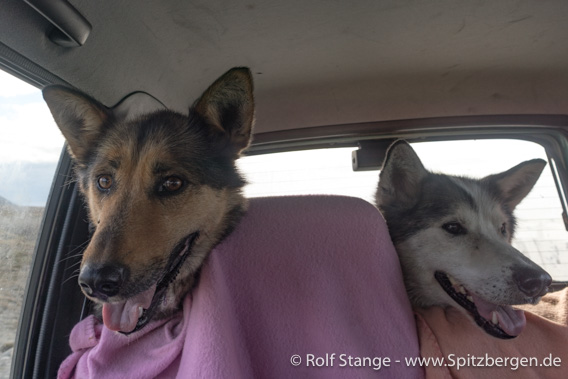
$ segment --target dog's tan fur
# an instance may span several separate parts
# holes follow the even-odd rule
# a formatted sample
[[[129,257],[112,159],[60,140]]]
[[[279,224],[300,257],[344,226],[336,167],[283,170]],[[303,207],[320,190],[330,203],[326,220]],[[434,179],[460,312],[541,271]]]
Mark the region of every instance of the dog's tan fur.
[[[44,97],[56,121],[68,143],[69,152],[76,162],[76,171],[80,189],[86,200],[94,233],[90,242],[83,254],[81,269],[116,263],[128,268],[129,274],[117,295],[104,299],[85,294],[96,302],[116,302],[123,301],[147,289],[160,278],[180,242],[191,233],[199,232],[189,255],[174,282],[169,285],[164,301],[155,317],[167,315],[178,306],[181,300],[193,285],[194,278],[211,249],[233,228],[246,208],[246,202],[241,192],[243,181],[233,163],[249,144],[254,115],[252,78],[248,69],[238,68],[229,71],[215,82],[192,107],[189,117],[168,111],[161,111],[126,122],[114,119],[112,112],[84,94],[58,86],[46,87]],[[163,183],[170,178],[183,178],[183,189],[172,194],[164,194]],[[111,178],[111,189],[103,192],[96,182],[102,177]]]

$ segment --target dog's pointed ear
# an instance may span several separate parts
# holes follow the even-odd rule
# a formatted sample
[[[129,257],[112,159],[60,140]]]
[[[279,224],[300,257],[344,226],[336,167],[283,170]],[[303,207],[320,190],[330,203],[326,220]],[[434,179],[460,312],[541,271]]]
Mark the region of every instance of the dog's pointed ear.
[[[89,157],[89,153],[102,132],[105,124],[109,121],[112,116],[111,112],[104,106],[95,100],[80,92],[69,88],[58,85],[47,86],[43,90],[43,96],[53,116],[56,123],[67,141],[70,154],[80,165],[84,165],[87,161]]]
[[[398,140],[393,143],[388,150],[379,177],[379,181],[376,196],[376,203],[379,208],[386,205],[395,204],[405,207],[414,205],[418,199],[420,188],[420,183],[428,174],[421,161],[413,149],[406,141]]]
[[[231,154],[236,156],[249,145],[251,138],[251,134],[254,121],[254,107],[253,84],[251,72],[248,68],[238,67],[230,70],[223,75],[212,84],[194,104],[193,109],[211,125],[218,132],[224,133],[229,140],[232,150]]]
[[[488,176],[482,179],[482,183],[487,183],[498,188],[503,200],[511,212],[526,196],[530,192],[537,181],[546,165],[546,161],[539,159],[533,159],[522,163],[504,172]]]

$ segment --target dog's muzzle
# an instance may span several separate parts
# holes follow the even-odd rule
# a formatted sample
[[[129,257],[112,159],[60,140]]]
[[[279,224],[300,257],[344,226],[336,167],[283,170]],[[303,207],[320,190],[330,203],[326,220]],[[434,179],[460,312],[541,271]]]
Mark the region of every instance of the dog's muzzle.
[[[434,276],[442,288],[451,298],[471,315],[478,326],[492,336],[503,339],[509,339],[514,338],[520,334],[526,325],[526,319],[523,311],[512,307],[508,304],[497,304],[489,302],[466,288],[449,275],[441,271],[435,271]],[[527,301],[523,303],[536,303],[547,291],[553,279],[542,269],[522,269],[513,270],[513,279],[519,290],[521,292],[527,296]]]
[[[83,292],[92,298],[96,298],[105,301],[109,298],[117,295],[119,292],[123,283],[128,279],[129,270],[124,266],[116,264],[108,264],[106,265],[87,265],[83,267],[78,278],[79,284]]]
[[[164,269],[158,280],[148,288],[124,300],[108,302],[113,297],[119,297],[121,288],[127,283],[130,274],[127,267],[117,264],[95,265],[86,265],[82,268],[79,278],[79,284],[84,293],[89,297],[101,301],[103,322],[108,329],[120,332],[124,334],[129,334],[141,329],[155,316],[166,296],[168,287],[177,277],[184,263],[191,253],[194,243],[199,235],[197,231],[184,238],[174,249]]]
[[[520,291],[529,297],[540,297],[544,295],[548,292],[548,288],[552,282],[551,276],[545,271],[539,268],[538,269],[529,267],[523,267],[521,268],[513,268],[513,279]]]

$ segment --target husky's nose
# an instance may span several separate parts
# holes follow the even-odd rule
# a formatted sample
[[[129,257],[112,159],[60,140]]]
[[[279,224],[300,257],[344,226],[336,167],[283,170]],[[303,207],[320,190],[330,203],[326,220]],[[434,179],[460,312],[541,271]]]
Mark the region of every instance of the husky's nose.
[[[552,281],[551,277],[548,273],[541,269],[537,269],[528,267],[514,269],[513,278],[519,289],[525,294],[530,297],[542,296],[547,293],[549,287]]]
[[[79,285],[86,294],[90,296],[100,298],[104,300],[109,297],[117,295],[124,281],[126,271],[124,267],[115,264],[101,265],[86,265],[83,267],[79,276]]]

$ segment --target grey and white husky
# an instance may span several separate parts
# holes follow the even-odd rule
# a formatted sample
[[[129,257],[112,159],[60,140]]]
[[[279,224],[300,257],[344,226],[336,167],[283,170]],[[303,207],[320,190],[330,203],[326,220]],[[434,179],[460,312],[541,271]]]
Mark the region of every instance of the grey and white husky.
[[[547,291],[552,279],[550,275],[511,245],[515,226],[514,209],[532,189],[546,164],[545,160],[535,159],[524,162],[504,172],[476,180],[468,178],[433,173],[425,169],[418,156],[409,144],[398,140],[389,148],[380,175],[376,197],[376,203],[387,222],[390,234],[400,259],[407,291],[413,307],[426,308],[431,306],[454,307],[466,313],[490,335],[500,338],[513,338],[520,334],[526,323],[524,312],[510,305],[536,304]]]

